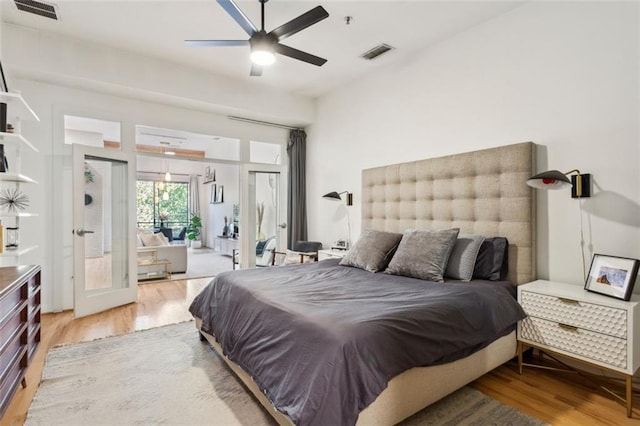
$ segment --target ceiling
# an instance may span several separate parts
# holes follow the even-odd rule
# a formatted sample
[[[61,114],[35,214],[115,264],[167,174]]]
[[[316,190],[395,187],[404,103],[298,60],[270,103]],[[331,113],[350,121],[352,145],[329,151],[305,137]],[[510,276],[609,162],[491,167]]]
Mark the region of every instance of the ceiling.
[[[259,77],[249,77],[249,50],[245,47],[190,47],[185,45],[184,39],[248,39],[247,35],[214,0],[148,0],[140,1],[60,0],[56,2],[59,21],[19,11],[12,0],[1,0],[3,21],[134,52],[206,70],[213,73],[277,88],[286,92],[315,97],[320,96],[376,69],[405,62],[418,52],[470,28],[521,5],[522,1],[400,1],[272,0],[266,4],[265,29],[269,31],[320,4],[329,12],[330,17],[286,39],[285,44],[327,59],[325,66],[318,67],[282,56]],[[256,26],[260,26],[260,3],[254,1],[235,1]],[[371,61],[363,60],[359,55],[381,43],[389,44],[395,49]],[[353,17],[349,25],[345,21],[345,16]]]

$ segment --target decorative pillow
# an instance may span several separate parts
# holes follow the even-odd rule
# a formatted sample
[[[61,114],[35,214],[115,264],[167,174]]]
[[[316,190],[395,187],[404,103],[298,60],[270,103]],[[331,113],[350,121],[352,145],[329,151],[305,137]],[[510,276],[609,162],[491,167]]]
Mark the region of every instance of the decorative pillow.
[[[287,249],[283,264],[311,263],[315,261],[317,256],[317,252],[300,252]],[[302,263],[301,260],[301,254],[302,256]]]
[[[163,235],[161,234],[142,233],[140,236],[145,247],[146,246],[162,246],[169,245],[165,240]]]
[[[390,262],[385,272],[396,275],[402,275],[437,282],[442,282],[447,262],[458,235],[459,227],[445,230],[431,231],[407,230],[403,235],[397,250]]]
[[[373,272],[383,271],[389,262],[402,238],[403,234],[372,230],[364,230],[358,240],[345,256],[340,261],[340,265],[356,267],[362,269]]]
[[[485,239],[480,248],[475,264],[473,275],[473,279],[482,279],[496,281],[505,279],[508,271],[508,240],[503,237],[490,237]]]
[[[449,278],[465,281],[470,281],[473,275],[475,263],[481,246],[485,238],[485,236],[469,234],[459,234],[449,257],[445,272],[445,276]]]

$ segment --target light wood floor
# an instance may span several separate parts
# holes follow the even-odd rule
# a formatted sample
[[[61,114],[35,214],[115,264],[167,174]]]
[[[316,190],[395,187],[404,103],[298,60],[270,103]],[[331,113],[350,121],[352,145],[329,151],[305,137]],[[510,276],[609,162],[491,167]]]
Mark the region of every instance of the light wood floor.
[[[138,302],[80,319],[74,319],[71,312],[42,315],[42,341],[26,377],[28,387],[17,392],[0,425],[22,425],[40,379],[47,350],[55,345],[85,341],[183,321],[192,319],[187,309],[192,300],[208,282],[207,278],[202,279],[166,282],[139,286]],[[521,377],[518,373],[515,362],[509,362],[472,383],[473,387],[502,402],[552,425],[622,425],[629,424],[640,425],[640,397],[634,399],[634,404],[639,407],[633,411],[633,419],[627,419],[623,406],[589,383],[574,375],[568,375],[528,368]]]

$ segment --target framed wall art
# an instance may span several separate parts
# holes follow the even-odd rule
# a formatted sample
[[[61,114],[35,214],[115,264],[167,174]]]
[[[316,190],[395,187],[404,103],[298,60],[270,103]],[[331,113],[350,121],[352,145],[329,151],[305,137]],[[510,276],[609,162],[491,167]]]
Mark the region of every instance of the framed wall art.
[[[223,203],[223,185],[213,185],[217,187],[216,188],[215,194],[214,203]]]
[[[215,177],[215,169],[210,169],[212,168],[208,165],[205,169],[205,173],[203,183],[208,183],[215,182],[216,178]]]
[[[630,299],[637,276],[640,263],[639,259],[628,258],[599,254],[594,254],[585,285],[586,290],[606,295],[627,301]]]

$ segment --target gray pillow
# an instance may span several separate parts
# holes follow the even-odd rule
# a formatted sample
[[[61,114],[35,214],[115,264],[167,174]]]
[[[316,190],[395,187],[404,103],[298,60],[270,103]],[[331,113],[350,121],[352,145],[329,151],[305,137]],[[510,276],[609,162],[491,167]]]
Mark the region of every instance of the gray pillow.
[[[390,262],[386,272],[391,274],[407,276],[415,278],[437,282],[442,282],[444,273],[449,256],[456,241],[460,228],[454,228],[445,230],[431,231],[407,230],[403,235],[397,250]]]
[[[447,264],[445,272],[445,276],[449,278],[465,281],[470,281],[473,275],[475,263],[481,246],[485,238],[485,236],[469,234],[459,234],[457,239],[454,245]]]
[[[403,234],[380,231],[370,230],[364,230],[358,240],[343,259],[340,260],[340,265],[357,267],[374,273],[380,271],[384,270],[400,241]]]

